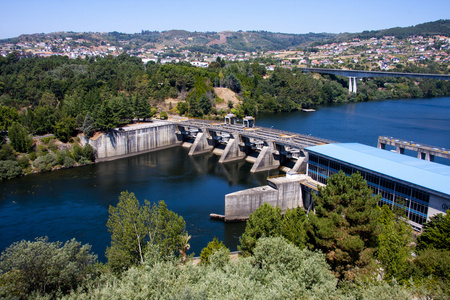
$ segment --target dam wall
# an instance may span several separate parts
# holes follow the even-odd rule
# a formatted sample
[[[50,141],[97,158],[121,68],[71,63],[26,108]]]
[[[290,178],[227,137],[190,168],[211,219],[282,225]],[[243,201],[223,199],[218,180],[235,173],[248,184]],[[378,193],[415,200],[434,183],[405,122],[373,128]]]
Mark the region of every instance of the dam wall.
[[[136,124],[125,127],[113,129],[100,135],[89,138],[82,136],[81,141],[84,144],[88,143],[95,149],[96,161],[107,161],[144,153],[167,148],[180,145],[181,143],[176,134],[176,125],[170,122],[162,121],[155,121],[148,123]]]

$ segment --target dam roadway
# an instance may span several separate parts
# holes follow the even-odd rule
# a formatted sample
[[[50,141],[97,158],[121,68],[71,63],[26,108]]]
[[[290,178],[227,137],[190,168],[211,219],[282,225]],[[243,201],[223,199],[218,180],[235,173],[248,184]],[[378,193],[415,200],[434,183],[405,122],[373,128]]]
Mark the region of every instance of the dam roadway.
[[[195,155],[210,152],[212,152],[220,156],[219,163],[224,163],[244,159],[254,164],[250,172],[255,173],[280,168],[284,171],[290,171],[299,172],[306,170],[306,153],[303,148],[311,146],[329,143],[333,143],[332,141],[307,135],[263,127],[258,127],[253,125],[253,118],[249,118],[246,125],[225,122],[221,123],[212,121],[192,119],[180,121],[176,123],[177,129],[177,135],[183,142],[183,146],[190,148],[189,155]]]

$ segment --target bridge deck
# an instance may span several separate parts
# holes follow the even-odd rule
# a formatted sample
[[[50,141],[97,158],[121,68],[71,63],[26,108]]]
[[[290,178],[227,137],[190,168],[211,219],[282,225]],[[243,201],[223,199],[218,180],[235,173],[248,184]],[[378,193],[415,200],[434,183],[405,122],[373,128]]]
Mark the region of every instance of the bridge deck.
[[[393,146],[397,148],[397,152],[400,152],[400,149],[404,149],[416,151],[420,154],[417,156],[421,156],[421,154],[425,154],[450,159],[450,149],[434,146],[417,143],[411,141],[399,139],[391,137],[384,136],[380,136],[378,140],[378,148],[383,148],[383,145],[388,145]]]
[[[263,140],[270,140],[275,142],[278,144],[298,149],[302,149],[306,147],[322,144],[335,143],[334,141],[293,132],[284,131],[276,129],[257,126],[250,128],[245,128],[241,125],[233,125],[211,121],[194,119],[195,120],[187,120],[178,122],[178,124],[201,128],[206,128],[219,131],[231,133],[236,133],[236,132],[242,136]]]

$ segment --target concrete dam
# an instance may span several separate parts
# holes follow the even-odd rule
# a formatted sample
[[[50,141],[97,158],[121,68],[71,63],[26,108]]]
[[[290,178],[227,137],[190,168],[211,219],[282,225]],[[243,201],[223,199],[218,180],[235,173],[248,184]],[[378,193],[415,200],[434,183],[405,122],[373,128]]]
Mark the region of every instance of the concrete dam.
[[[266,202],[274,206],[280,206],[283,212],[287,209],[305,205],[305,188],[300,183],[308,180],[302,175],[295,175],[306,171],[307,155],[303,148],[315,145],[330,143],[331,141],[295,133],[260,127],[255,127],[253,118],[247,117],[244,121],[244,125],[236,123],[233,117],[227,117],[224,123],[219,123],[205,120],[155,121],[147,123],[136,124],[114,129],[89,138],[85,137],[81,139],[83,144],[89,143],[95,150],[97,161],[107,161],[172,147],[181,146],[188,148],[191,156],[212,152],[220,157],[219,163],[225,163],[240,160],[245,160],[253,164],[250,172],[256,173],[279,168],[289,174],[285,177],[268,179],[269,185],[225,195],[225,215],[217,217],[227,222],[246,220],[260,205]]]

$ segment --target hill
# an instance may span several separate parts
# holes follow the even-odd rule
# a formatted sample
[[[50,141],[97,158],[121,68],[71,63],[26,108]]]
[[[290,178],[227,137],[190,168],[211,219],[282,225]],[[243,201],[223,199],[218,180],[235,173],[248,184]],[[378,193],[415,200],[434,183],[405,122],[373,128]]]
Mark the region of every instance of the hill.
[[[42,33],[20,36],[15,38],[0,40],[0,44],[9,43],[13,44],[31,42],[45,42],[49,40],[65,39],[70,38],[78,41],[82,40],[86,46],[100,46],[107,45],[121,47],[127,51],[140,48],[153,49],[171,48],[178,50],[187,50],[204,53],[230,53],[264,51],[273,51],[302,48],[333,42],[337,42],[357,38],[365,38],[389,36],[395,36],[400,39],[413,35],[427,36],[432,35],[441,35],[450,36],[450,20],[439,20],[408,27],[400,27],[356,33],[345,33],[339,34],[323,33],[292,34],[263,31],[240,31],[234,32],[230,31],[218,32],[191,32],[183,30],[155,31],[143,30],[139,33],[132,34],[117,32],[102,33],[94,32],[58,32],[46,34]]]

